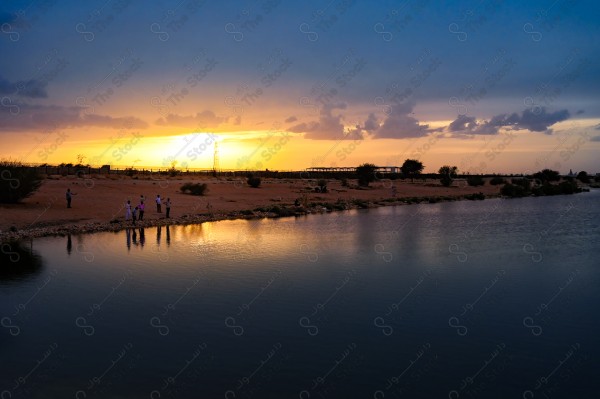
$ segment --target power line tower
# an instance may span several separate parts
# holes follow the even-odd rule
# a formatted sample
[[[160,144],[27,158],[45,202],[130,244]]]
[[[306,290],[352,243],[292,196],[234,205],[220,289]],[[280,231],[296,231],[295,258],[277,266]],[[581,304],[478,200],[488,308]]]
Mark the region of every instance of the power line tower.
[[[213,167],[213,173],[217,173],[219,169],[219,157],[218,142],[215,142],[214,144],[214,148]]]

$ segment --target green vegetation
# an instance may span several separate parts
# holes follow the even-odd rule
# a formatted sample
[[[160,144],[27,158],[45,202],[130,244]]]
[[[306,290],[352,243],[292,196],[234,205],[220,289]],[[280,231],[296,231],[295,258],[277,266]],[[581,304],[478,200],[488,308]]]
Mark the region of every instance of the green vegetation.
[[[577,179],[581,182],[585,184],[589,184],[590,182],[590,178],[587,172],[586,171],[582,171],[577,174]]]
[[[360,199],[354,199],[350,202],[354,205],[361,209],[364,209],[369,208],[369,204],[368,201]]]
[[[370,183],[375,180],[376,165],[369,163],[364,163],[356,168],[356,173],[358,178],[358,182],[359,186],[364,187],[368,187]]]
[[[507,183],[501,188],[500,192],[502,196],[511,197],[511,198],[529,196],[530,192],[526,190],[522,186],[509,183]]]
[[[560,179],[560,175],[558,171],[556,171],[548,169],[544,169],[544,170],[537,172],[533,174],[533,178],[540,181],[543,184],[561,180]]]
[[[467,178],[467,182],[469,186],[482,186],[486,183],[485,182],[481,176],[477,175],[472,175],[474,176],[468,176]]]
[[[506,183],[501,190],[501,195],[509,197],[522,197],[531,195],[538,196],[542,196],[568,194],[578,193],[582,191],[578,186],[576,181],[571,178],[566,178],[557,184],[551,183],[560,180],[560,175],[555,171],[549,169],[545,169],[532,175],[540,184],[532,187],[530,179],[525,178],[517,179],[513,178],[510,183]]]
[[[440,168],[438,172],[441,176],[440,177],[440,181],[443,186],[447,187],[451,185],[454,179],[457,175],[457,170],[459,169],[455,166],[451,166],[445,165]]]
[[[41,177],[34,168],[23,166],[20,162],[5,160],[0,161],[0,203],[17,203],[30,196],[39,189],[42,183]]]
[[[464,195],[464,198],[468,200],[483,200],[485,199],[485,195],[483,193],[479,192],[477,193],[476,193]]]
[[[327,180],[323,179],[319,179],[317,182],[317,186],[319,187],[319,192],[323,193],[327,193],[328,192],[327,185]]]
[[[260,187],[261,183],[261,178],[253,175],[249,175],[247,179],[247,183],[250,187],[255,188],[256,188]]]
[[[533,187],[532,194],[536,196],[558,195],[563,194],[572,194],[581,192],[581,189],[577,185],[576,181],[563,181],[556,185],[547,183],[537,187]]]
[[[505,179],[499,176],[496,176],[492,178],[489,183],[492,185],[497,185],[504,184],[506,183]]]
[[[203,183],[186,183],[181,186],[180,190],[184,193],[188,193],[192,195],[196,195],[200,196],[205,195],[205,194],[208,190],[208,188],[207,184]]]
[[[167,171],[170,177],[174,177],[178,175],[180,172],[176,167],[177,161],[173,161],[171,162],[171,166]]]

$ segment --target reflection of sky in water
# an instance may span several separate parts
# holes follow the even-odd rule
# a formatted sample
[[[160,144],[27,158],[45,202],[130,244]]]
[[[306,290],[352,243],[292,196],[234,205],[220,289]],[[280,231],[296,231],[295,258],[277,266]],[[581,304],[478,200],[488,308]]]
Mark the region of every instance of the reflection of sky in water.
[[[38,239],[19,248],[20,253],[41,256],[38,267],[23,269],[21,276],[3,274],[0,283],[0,351],[12,368],[0,377],[0,388],[7,387],[12,397],[29,397],[38,390],[69,396],[75,393],[64,386],[77,387],[89,396],[148,396],[154,391],[177,397],[200,391],[213,398],[231,391],[238,397],[300,397],[335,396],[392,397],[404,394],[416,397],[478,396],[522,397],[524,393],[585,396],[598,369],[593,361],[600,353],[597,341],[600,274],[593,259],[600,246],[599,192],[572,196],[414,205],[293,218],[227,221],[188,226],[167,226],[79,236]],[[52,354],[23,387],[15,384],[47,350]],[[548,384],[537,384],[572,350],[572,355]],[[97,379],[121,353],[123,359],[101,379]],[[189,367],[174,379],[188,360]]]

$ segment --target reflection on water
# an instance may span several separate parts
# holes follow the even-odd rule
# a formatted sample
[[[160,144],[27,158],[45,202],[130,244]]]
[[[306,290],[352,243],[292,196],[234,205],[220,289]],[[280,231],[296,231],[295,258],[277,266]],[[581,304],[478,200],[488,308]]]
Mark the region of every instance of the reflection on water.
[[[306,398],[339,397],[391,398],[396,397],[590,397],[598,371],[599,343],[600,274],[595,257],[600,247],[600,196],[597,191],[577,196],[414,205],[273,220],[227,221],[188,226],[129,228],[119,232],[67,237],[67,251],[62,250],[65,238],[43,238],[23,247],[3,247],[3,266],[13,252],[39,259],[36,271],[15,279],[2,278],[0,285],[0,349],[3,363],[12,366],[0,375],[0,391],[3,397],[83,397],[147,397]]]
[[[40,273],[43,267],[43,261],[41,256],[35,251],[32,248],[33,243],[28,247],[21,243],[11,243],[1,243],[0,260],[0,285],[4,282],[19,282],[31,278]]]

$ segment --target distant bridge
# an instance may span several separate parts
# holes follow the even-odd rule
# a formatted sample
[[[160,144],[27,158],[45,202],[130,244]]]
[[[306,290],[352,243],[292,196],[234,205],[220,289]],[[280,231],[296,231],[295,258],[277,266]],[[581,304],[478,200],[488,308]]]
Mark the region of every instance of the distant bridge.
[[[354,172],[356,169],[356,167],[311,167],[306,169],[307,171],[312,172]],[[376,166],[375,169],[376,171],[384,173],[400,173],[400,167],[396,166]]]

